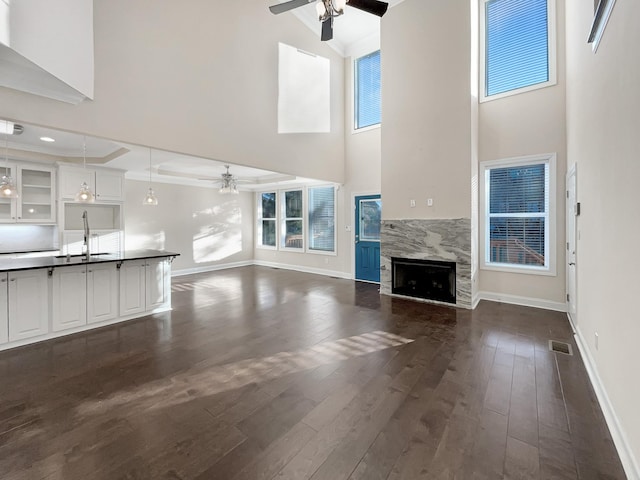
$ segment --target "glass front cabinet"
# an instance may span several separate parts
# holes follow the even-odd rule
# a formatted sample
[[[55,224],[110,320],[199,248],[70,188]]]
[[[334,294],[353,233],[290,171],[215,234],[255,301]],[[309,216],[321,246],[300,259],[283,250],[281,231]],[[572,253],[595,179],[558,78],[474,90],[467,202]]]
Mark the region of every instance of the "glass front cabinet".
[[[56,217],[55,198],[55,168],[37,165],[19,164],[10,164],[7,171],[11,176],[18,187],[18,198],[0,198],[0,223],[23,223],[40,224],[55,223]],[[5,175],[5,168],[0,164],[0,175]]]

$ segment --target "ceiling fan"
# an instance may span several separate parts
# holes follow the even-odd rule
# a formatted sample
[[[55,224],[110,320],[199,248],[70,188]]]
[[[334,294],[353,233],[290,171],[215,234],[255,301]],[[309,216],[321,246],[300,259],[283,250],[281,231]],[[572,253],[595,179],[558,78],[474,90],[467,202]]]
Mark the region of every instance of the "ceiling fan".
[[[333,19],[343,14],[346,3],[350,6],[374,15],[381,17],[385,14],[388,8],[388,3],[377,0],[291,0],[286,2],[270,6],[269,9],[274,14],[279,14],[315,2],[319,20],[322,24],[321,41],[327,41],[333,39]]]

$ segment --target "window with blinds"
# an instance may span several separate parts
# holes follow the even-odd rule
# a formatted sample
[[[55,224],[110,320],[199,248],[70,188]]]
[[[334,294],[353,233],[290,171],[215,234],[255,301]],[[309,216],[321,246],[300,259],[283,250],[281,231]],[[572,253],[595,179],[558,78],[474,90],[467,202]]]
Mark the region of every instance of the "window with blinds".
[[[266,192],[258,194],[258,233],[257,238],[258,246],[268,248],[276,248],[276,208],[277,192]]]
[[[484,93],[485,98],[511,92],[516,93],[532,87],[555,83],[555,74],[552,70],[552,46],[550,28],[555,28],[550,20],[554,0],[485,0],[485,9],[483,17]]]
[[[335,252],[335,189],[332,185],[325,187],[316,187],[308,189],[308,250],[322,252]]]
[[[380,50],[359,58],[355,62],[355,84],[354,93],[355,129],[359,129],[379,124],[381,123],[381,81],[380,58]]]
[[[481,186],[484,214],[484,256],[482,260],[482,268],[550,275],[555,274],[555,209],[552,203],[554,187],[555,155],[486,162],[481,163],[484,179]]]
[[[286,191],[281,195],[282,203],[281,246],[284,249],[304,250],[303,223],[303,190],[297,190]]]

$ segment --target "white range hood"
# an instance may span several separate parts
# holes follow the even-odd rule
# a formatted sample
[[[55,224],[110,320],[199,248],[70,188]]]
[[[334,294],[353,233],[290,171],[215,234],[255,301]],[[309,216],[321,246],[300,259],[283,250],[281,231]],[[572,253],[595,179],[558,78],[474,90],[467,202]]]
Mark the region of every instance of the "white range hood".
[[[76,104],[84,100],[93,98],[94,79],[93,24],[93,2],[88,0],[0,0],[0,86],[6,87],[69,103]]]

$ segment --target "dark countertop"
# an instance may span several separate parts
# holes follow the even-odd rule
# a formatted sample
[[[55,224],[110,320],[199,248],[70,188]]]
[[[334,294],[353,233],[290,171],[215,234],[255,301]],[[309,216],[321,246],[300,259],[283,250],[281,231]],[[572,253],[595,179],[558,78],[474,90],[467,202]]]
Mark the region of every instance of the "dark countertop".
[[[114,253],[93,254],[88,260],[83,256],[74,256],[58,258],[55,256],[35,257],[23,258],[0,259],[0,272],[26,270],[44,268],[50,268],[81,265],[86,264],[104,263],[167,257],[175,257],[180,255],[179,253],[157,250],[129,250],[124,252]]]

